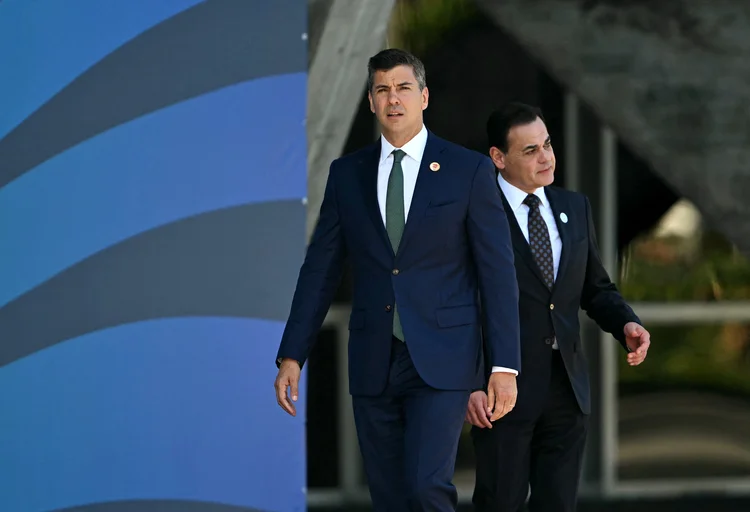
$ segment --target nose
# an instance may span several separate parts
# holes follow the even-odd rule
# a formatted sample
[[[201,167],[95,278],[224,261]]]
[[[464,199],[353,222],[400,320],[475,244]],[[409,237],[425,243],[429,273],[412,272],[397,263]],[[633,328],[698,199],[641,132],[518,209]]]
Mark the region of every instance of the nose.
[[[397,105],[401,102],[400,101],[397,94],[395,90],[391,90],[388,96],[388,100],[390,105]]]

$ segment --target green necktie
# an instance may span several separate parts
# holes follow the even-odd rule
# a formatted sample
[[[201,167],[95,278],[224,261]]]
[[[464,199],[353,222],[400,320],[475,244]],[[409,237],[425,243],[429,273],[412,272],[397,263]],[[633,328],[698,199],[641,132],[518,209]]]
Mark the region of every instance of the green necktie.
[[[403,170],[401,164],[405,152],[397,149],[392,152],[394,160],[388,182],[386,201],[386,228],[394,253],[397,253],[405,225],[404,192],[404,187]],[[404,336],[396,305],[394,305],[393,335],[404,342]]]

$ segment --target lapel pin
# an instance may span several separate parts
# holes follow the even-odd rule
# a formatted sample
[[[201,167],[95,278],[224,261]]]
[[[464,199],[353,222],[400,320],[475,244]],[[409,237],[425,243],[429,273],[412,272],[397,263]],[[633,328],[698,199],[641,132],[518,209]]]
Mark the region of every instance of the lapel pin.
[[[435,172],[439,170],[440,168],[440,164],[436,162],[432,162],[429,167],[430,167],[431,171]]]
[[[560,214],[560,218],[563,223],[567,223],[568,222],[568,218],[566,214],[564,212]]]

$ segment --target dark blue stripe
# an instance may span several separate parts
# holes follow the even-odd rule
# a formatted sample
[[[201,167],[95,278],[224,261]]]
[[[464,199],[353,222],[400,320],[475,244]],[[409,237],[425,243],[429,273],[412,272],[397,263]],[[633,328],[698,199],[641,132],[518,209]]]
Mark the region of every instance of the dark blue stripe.
[[[196,214],[241,204],[303,198],[306,193],[306,158],[304,122],[306,74],[291,74],[255,80],[234,86],[175,105],[108,131],[46,162],[0,190],[0,239],[4,248],[0,251],[0,307],[62,271],[95,253],[144,231]],[[274,95],[285,98],[285,109],[266,99]]]
[[[0,70],[3,77],[0,81],[0,98],[12,98],[12,101],[4,101],[0,110],[0,139],[83,72],[124,43],[164,20],[198,3],[198,0],[171,0],[167,2],[150,0],[129,0],[125,2],[104,2],[100,0],[76,0],[74,8],[69,2],[54,0],[17,1],[3,2],[0,8]]]

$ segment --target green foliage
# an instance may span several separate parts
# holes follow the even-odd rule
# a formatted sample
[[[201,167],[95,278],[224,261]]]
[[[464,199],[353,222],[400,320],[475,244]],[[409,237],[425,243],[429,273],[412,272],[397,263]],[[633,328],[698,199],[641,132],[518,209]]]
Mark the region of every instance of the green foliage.
[[[750,263],[740,255],[719,236],[714,234],[707,234],[698,251],[687,252],[682,249],[683,242],[679,240],[660,240],[648,239],[635,242],[626,259],[619,286],[624,296],[631,301],[692,301],[745,300],[750,299]]]
[[[629,301],[655,301],[660,302],[750,300],[750,263],[718,234],[706,232],[699,243],[682,239],[644,238],[633,243],[626,257],[618,286]],[[710,324],[703,325],[649,326],[653,343],[646,362],[635,368],[629,367],[624,360],[620,361],[620,382],[623,393],[661,389],[687,389],[708,391],[724,394],[737,394],[750,398],[750,324]]]
[[[388,46],[402,48],[419,55],[426,51],[429,47],[439,42],[451,31],[477,16],[478,12],[472,0],[398,0],[395,5],[389,32]]]

